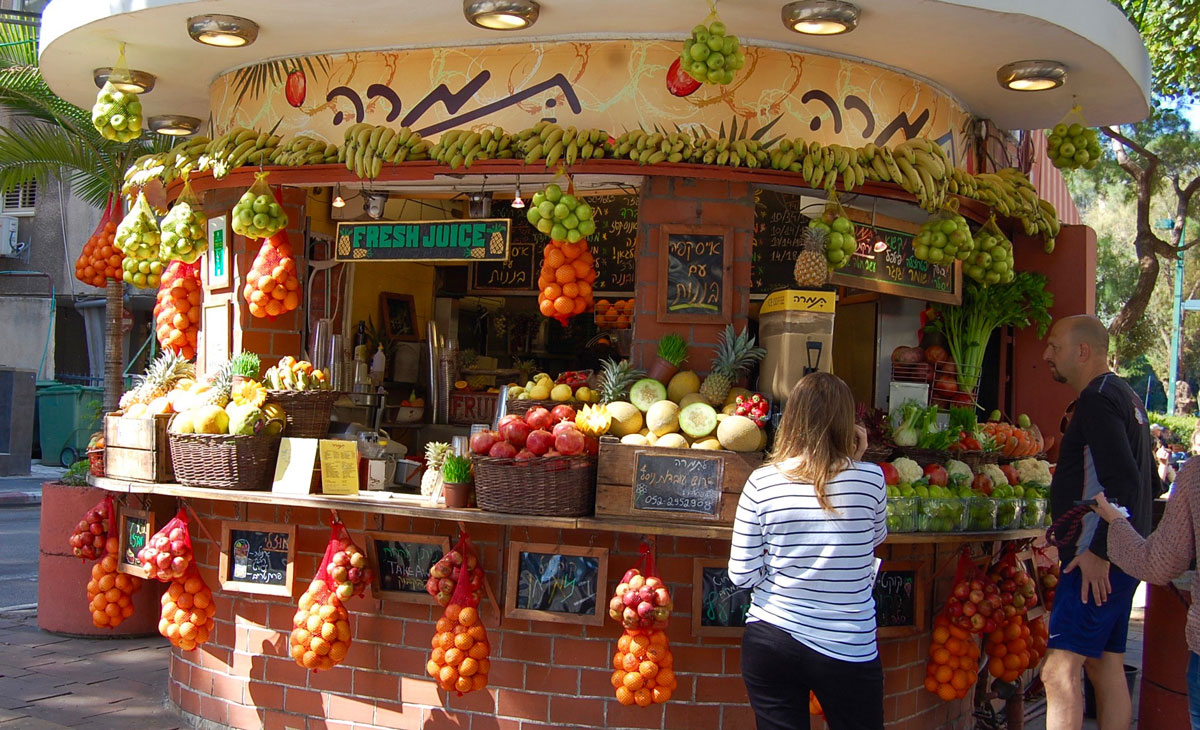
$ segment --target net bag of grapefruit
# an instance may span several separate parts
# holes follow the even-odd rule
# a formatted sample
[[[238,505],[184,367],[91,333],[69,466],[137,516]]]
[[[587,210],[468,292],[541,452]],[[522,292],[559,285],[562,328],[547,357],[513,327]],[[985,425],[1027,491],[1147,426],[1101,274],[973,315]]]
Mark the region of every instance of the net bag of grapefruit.
[[[106,286],[106,280],[122,281],[123,277],[122,263],[124,255],[114,244],[117,223],[123,215],[121,197],[110,194],[103,215],[75,263],[75,275],[77,279],[86,284],[97,287]]]
[[[146,545],[138,552],[137,559],[150,578],[165,582],[176,580],[184,577],[193,563],[194,558],[188,522],[185,510],[181,507],[175,516],[148,540]]]
[[[620,704],[645,707],[668,702],[677,685],[673,667],[673,658],[665,630],[673,606],[669,590],[656,573],[654,558],[647,545],[641,547],[642,555],[637,564],[626,572],[610,600],[610,617],[622,624],[626,630],[618,640],[617,651],[613,657],[613,672],[610,679]]]
[[[429,675],[447,692],[454,691],[460,696],[469,692],[486,688],[490,669],[490,644],[478,610],[479,598],[471,586],[471,572],[465,561],[457,568],[457,583],[450,601],[445,607],[443,615],[436,623],[436,631],[431,642],[431,652],[426,668]]]
[[[175,260],[169,263],[164,272],[160,284],[153,313],[155,319],[156,337],[161,346],[187,359],[195,358],[201,314],[202,289],[199,264]]]
[[[289,639],[291,656],[301,666],[314,671],[329,670],[345,659],[352,641],[349,616],[338,594],[340,584],[331,574],[331,568],[335,568],[334,555],[344,551],[343,544],[351,542],[344,526],[334,519],[331,523],[331,537],[316,574],[309,587],[301,596]],[[355,587],[351,583],[351,596]]]
[[[467,532],[461,531],[455,546],[430,568],[430,576],[426,584],[426,590],[429,595],[435,598],[442,607],[448,606],[457,588],[461,567],[465,565],[467,569],[467,578],[472,596],[476,605],[482,600],[484,580],[484,573]]]

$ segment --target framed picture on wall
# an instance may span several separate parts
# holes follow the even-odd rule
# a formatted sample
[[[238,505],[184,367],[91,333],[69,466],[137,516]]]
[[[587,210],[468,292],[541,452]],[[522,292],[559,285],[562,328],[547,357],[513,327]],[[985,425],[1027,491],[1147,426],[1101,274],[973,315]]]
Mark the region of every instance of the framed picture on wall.
[[[380,294],[380,311],[381,321],[387,332],[394,340],[415,342],[419,340],[416,318],[414,298],[410,295],[385,292]]]

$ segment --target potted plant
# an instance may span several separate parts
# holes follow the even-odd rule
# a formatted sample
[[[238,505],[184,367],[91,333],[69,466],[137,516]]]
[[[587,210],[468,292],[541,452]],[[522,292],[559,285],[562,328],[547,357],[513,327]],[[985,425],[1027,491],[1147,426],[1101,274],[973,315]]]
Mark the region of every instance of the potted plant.
[[[472,487],[471,478],[471,463],[469,458],[455,455],[448,455],[442,463],[441,470],[445,506],[449,508],[464,508],[468,506]]]
[[[681,336],[675,333],[665,335],[659,342],[656,359],[649,369],[648,376],[660,382],[665,386],[678,371],[680,366],[687,358],[687,344]]]
[[[260,373],[261,365],[259,357],[255,353],[243,351],[236,354],[231,360],[231,387],[235,388],[245,381],[257,379]]]

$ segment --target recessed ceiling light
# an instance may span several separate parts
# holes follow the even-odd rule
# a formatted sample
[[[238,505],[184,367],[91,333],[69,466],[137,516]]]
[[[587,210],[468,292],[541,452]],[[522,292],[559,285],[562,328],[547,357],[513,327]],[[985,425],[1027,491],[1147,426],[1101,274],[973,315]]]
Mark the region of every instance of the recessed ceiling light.
[[[1007,64],[997,70],[997,80],[1004,88],[1020,91],[1040,91],[1061,87],[1065,82],[1067,70],[1064,64],[1049,60],[1026,60]]]
[[[468,21],[479,27],[491,30],[518,30],[532,26],[539,17],[540,5],[534,0],[463,0],[463,12]]]
[[[221,47],[239,47],[252,44],[256,40],[259,30],[258,24],[248,19],[231,15],[207,14],[192,17],[187,20],[188,33],[196,41],[207,45]]]
[[[169,136],[189,136],[196,133],[202,123],[202,119],[183,115],[157,115],[149,118],[149,126],[152,131]]]
[[[809,35],[835,35],[850,32],[857,26],[860,10],[856,5],[838,0],[801,0],[789,3],[782,8],[782,21],[787,28],[796,32]]]
[[[154,88],[156,80],[155,75],[148,72],[131,69],[114,73],[111,67],[94,68],[93,75],[94,82],[98,88],[102,88],[106,82],[111,81],[114,87],[123,92],[140,94],[149,92]]]

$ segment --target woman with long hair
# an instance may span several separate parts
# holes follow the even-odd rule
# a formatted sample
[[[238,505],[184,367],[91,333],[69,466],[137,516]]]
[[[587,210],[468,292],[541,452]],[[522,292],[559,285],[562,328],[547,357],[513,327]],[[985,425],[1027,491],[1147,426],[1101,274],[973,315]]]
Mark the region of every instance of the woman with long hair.
[[[754,588],[742,645],[741,669],[759,730],[809,730],[808,696],[811,689],[821,704],[830,730],[881,730],[883,726],[883,675],[876,645],[876,623],[873,588],[876,565],[874,550],[887,537],[885,483],[879,467],[859,461],[866,448],[866,430],[854,423],[854,401],[849,387],[835,375],[818,372],[802,377],[789,395],[767,464],[751,473],[737,506],[728,572],[735,585]]]

